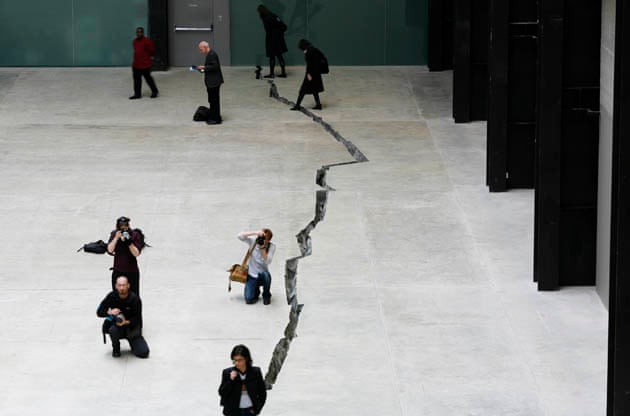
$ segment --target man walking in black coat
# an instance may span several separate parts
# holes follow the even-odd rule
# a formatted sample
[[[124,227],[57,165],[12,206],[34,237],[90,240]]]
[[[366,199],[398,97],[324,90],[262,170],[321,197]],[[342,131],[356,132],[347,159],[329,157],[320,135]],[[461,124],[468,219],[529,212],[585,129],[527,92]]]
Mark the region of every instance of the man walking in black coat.
[[[97,310],[97,316],[106,318],[103,324],[103,332],[109,334],[111,339],[113,349],[112,357],[121,357],[120,346],[120,339],[126,338],[129,342],[133,353],[140,358],[147,358],[149,355],[149,348],[145,340],[142,335],[142,307],[140,298],[133,292],[129,290],[130,286],[127,277],[123,276],[119,276],[116,281],[115,290],[109,293],[103,300]]]
[[[210,112],[209,119],[205,122],[210,125],[222,124],[222,119],[220,109],[220,85],[224,82],[218,56],[210,47],[207,41],[201,41],[198,46],[200,53],[206,56],[204,65],[196,67],[199,71],[204,73],[204,81],[207,89]]]

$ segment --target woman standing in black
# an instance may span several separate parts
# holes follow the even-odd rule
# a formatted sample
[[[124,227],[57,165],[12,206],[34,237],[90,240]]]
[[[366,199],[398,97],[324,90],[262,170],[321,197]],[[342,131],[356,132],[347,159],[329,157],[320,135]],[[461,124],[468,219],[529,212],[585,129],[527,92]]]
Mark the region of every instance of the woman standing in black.
[[[298,44],[298,48],[304,52],[306,63],[306,74],[300,89],[298,98],[295,106],[290,109],[293,110],[301,110],[301,103],[305,94],[313,94],[316,105],[312,109],[321,110],[322,108],[319,97],[319,93],[324,91],[324,88],[321,74],[321,70],[323,55],[318,49],[312,46],[310,42],[304,39],[301,39]]]
[[[270,73],[263,78],[274,78],[275,74],[274,73],[276,58],[278,56],[278,62],[281,67],[281,73],[279,77],[286,77],[285,66],[285,62],[282,54],[288,51],[284,36],[287,26],[279,17],[270,11],[263,5],[259,5],[257,10],[263,23],[266,35],[265,36],[265,42],[266,56],[269,57]]]
[[[219,388],[220,403],[223,408],[223,414],[227,416],[246,416],[257,415],[261,412],[266,400],[266,387],[259,367],[252,366],[252,359],[248,348],[244,345],[236,345],[231,352],[231,358],[234,365],[223,370],[221,384]]]

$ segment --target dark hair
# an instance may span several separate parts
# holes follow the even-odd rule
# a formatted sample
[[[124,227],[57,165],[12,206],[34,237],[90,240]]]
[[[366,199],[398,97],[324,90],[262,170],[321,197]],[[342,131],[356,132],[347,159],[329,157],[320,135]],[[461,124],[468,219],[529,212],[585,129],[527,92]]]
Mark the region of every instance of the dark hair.
[[[128,217],[122,216],[116,220],[116,228],[119,228],[120,226],[126,224],[124,225],[129,224],[130,220]]]
[[[298,48],[303,51],[307,49],[312,45],[308,40],[304,39],[300,39],[298,43]]]
[[[245,345],[241,344],[235,346],[232,350],[230,357],[233,360],[235,356],[239,355],[245,358],[246,362],[247,368],[251,367],[252,363],[252,360],[251,355],[249,350]]]
[[[137,32],[139,30],[143,32],[144,34],[144,28],[142,27],[137,27],[136,30]]]
[[[271,13],[264,5],[260,4],[257,8],[258,13],[261,18],[270,16],[271,14]]]

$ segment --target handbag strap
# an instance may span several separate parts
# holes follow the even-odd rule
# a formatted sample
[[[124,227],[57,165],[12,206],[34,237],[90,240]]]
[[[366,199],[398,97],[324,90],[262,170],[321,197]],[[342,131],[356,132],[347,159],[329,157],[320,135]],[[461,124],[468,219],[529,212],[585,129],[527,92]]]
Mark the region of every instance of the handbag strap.
[[[241,265],[244,267],[246,266],[255,246],[256,246],[256,242],[254,242],[248,250],[243,261]]]

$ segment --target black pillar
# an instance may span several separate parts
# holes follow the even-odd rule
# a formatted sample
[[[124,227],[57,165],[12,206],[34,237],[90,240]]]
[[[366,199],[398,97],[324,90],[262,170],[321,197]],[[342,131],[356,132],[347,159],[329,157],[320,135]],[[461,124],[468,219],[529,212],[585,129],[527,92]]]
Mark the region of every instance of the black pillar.
[[[598,150],[599,124],[599,68],[601,13],[601,1],[579,0],[568,2],[562,0],[540,0],[539,55],[537,147],[537,171],[535,205],[534,280],[538,282],[538,290],[552,290],[564,285],[593,285],[595,281],[595,260]]]
[[[428,7],[428,67],[430,71],[439,71],[453,69],[453,0],[429,0]]]
[[[630,414],[630,333],[628,329],[630,324],[630,143],[628,139],[630,135],[630,5],[627,1],[617,0],[616,7],[615,63],[614,80],[612,186],[611,238],[609,318],[607,403],[607,416],[621,416]],[[625,21],[629,22],[629,26],[625,27]]]
[[[454,0],[453,8],[454,12],[453,75],[453,116],[456,123],[487,119],[488,69],[488,0]]]
[[[488,60],[489,83],[487,141],[487,170],[486,182],[491,192],[505,191],[511,188],[533,188],[535,173],[536,90],[537,74],[537,28],[537,0],[490,0],[490,11],[489,18],[490,36]]]
[[[154,56],[153,70],[167,70],[169,65],[168,48],[168,0],[148,0],[149,10],[149,37],[154,41],[156,49]]]

